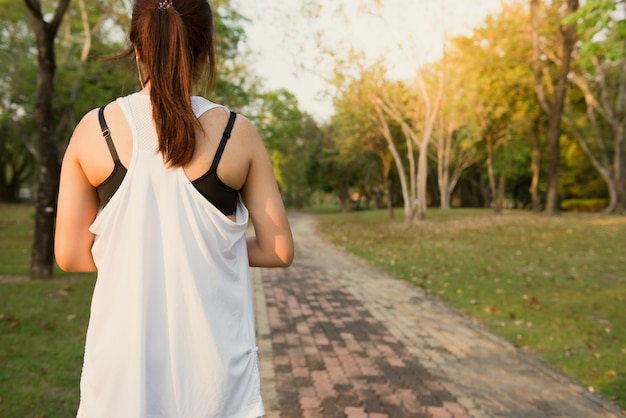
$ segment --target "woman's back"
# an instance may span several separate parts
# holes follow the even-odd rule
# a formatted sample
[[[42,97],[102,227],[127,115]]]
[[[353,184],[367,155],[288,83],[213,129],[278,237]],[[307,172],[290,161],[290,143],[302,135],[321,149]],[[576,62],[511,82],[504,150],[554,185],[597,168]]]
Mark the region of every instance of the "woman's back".
[[[150,102],[145,95],[135,94],[116,101],[127,119],[132,135],[132,154],[126,175],[112,199],[100,212],[90,229],[96,237],[92,251],[98,270],[98,278],[94,292],[85,351],[79,416],[230,416],[255,417],[263,414],[260,392],[245,234],[249,214],[243,204],[238,204],[235,221],[228,219],[193,187],[182,167],[168,167],[154,150],[157,140],[151,117]]]
[[[254,129],[246,119],[239,114],[239,120],[227,141],[217,167],[217,178],[231,189],[237,191],[241,190],[246,181],[250,164],[253,159],[251,143],[255,140]],[[206,174],[214,160],[221,139],[229,119],[229,111],[221,106],[217,106],[201,114],[199,120],[200,125],[196,133],[196,144],[193,156],[190,162],[184,166],[184,170],[190,181],[199,179]],[[80,157],[90,184],[95,187],[101,185],[111,174],[114,168],[114,162],[103,135],[94,109],[81,123],[88,135],[81,136]],[[129,167],[133,152],[132,130],[118,103],[114,102],[104,108],[104,115],[114,148],[123,167]]]
[[[142,91],[108,104],[99,118],[99,110],[90,111],[76,127],[64,156],[61,173],[55,239],[55,256],[60,267],[67,271],[98,271],[88,331],[81,387],[81,414],[87,416],[160,416],[255,417],[263,414],[259,388],[248,266],[279,267],[289,266],[294,256],[293,240],[287,217],[266,149],[251,122],[203,99],[188,97],[203,65],[208,64],[209,80],[215,77],[212,12],[207,0],[135,0],[129,33],[130,44],[123,56],[135,56]],[[208,175],[215,160],[216,175]],[[248,215],[253,229],[248,229]]]

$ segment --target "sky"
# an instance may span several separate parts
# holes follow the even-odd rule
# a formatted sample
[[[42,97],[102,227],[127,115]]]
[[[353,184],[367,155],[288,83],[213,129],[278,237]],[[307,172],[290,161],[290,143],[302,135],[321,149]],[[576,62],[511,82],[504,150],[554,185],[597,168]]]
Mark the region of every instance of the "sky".
[[[441,55],[444,31],[449,37],[470,33],[471,29],[483,22],[486,15],[499,11],[501,0],[270,0],[233,0],[242,14],[251,20],[244,25],[248,38],[248,44],[253,53],[254,72],[265,79],[265,90],[285,88],[295,94],[302,109],[321,121],[327,119],[333,112],[328,85],[324,80],[332,74],[332,64],[328,54],[324,53],[324,48],[334,49],[336,58],[346,54],[351,46],[363,52],[370,61],[382,58],[394,78],[410,78],[421,63],[438,59]],[[313,7],[310,3],[315,3],[320,7]]]

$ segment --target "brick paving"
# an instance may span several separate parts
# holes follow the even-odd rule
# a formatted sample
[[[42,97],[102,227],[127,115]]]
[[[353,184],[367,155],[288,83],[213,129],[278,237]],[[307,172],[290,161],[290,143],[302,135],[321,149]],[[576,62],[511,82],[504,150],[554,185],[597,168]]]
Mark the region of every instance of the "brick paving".
[[[298,214],[291,217],[296,246],[296,259],[289,269],[253,269],[258,340],[263,394],[268,417],[355,418],[412,417],[448,418],[553,417],[574,418],[623,417],[621,411],[586,390],[570,379],[557,373],[465,317],[419,290],[389,276],[326,243],[315,234],[315,217]]]

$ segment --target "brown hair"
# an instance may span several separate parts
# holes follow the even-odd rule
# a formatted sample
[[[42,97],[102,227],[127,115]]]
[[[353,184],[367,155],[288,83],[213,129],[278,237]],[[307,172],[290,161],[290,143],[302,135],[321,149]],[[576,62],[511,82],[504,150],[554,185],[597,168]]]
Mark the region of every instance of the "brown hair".
[[[162,153],[166,161],[173,166],[181,166],[187,164],[193,156],[195,145],[195,129],[199,126],[191,105],[192,86],[199,79],[207,61],[208,67],[209,86],[214,84],[216,68],[215,59],[213,14],[207,0],[136,0],[134,4],[129,34],[130,46],[119,57],[132,56],[137,49],[143,75],[143,82],[151,82],[150,93],[154,119],[159,141],[158,150]]]

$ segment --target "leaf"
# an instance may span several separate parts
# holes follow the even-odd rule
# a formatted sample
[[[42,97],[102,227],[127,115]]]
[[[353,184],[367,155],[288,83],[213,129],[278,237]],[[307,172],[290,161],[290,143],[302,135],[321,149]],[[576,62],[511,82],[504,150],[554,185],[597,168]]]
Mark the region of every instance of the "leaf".
[[[10,315],[6,318],[9,323],[9,329],[13,330],[14,329],[18,327],[20,322],[19,318],[16,317],[12,315]]]
[[[500,310],[494,305],[489,305],[484,308],[484,310],[485,312],[491,314],[496,314],[500,312]]]

